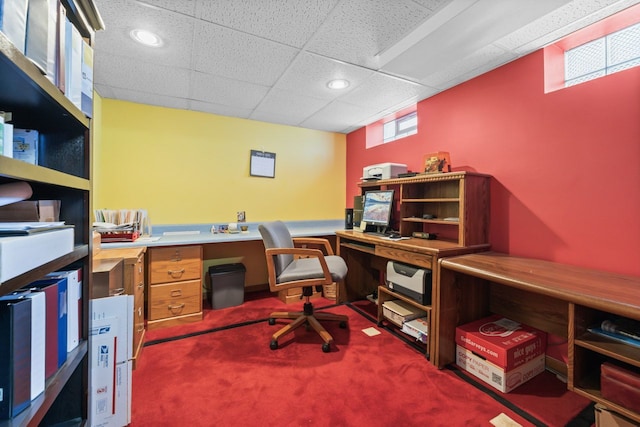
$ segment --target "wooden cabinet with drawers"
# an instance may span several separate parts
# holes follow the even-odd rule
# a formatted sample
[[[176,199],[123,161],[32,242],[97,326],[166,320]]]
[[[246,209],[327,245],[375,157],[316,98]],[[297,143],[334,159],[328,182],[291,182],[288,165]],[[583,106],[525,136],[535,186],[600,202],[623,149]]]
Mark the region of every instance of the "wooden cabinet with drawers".
[[[146,247],[133,247],[127,248],[101,249],[94,254],[94,264],[98,261],[114,259],[122,259],[124,263],[123,283],[124,293],[134,296],[133,331],[133,368],[135,369],[137,361],[140,356],[143,347],[145,330],[144,304],[145,298],[145,257]]]
[[[157,247],[149,248],[148,256],[148,277],[149,289],[147,309],[147,328],[153,329],[202,320],[202,246],[185,246]]]

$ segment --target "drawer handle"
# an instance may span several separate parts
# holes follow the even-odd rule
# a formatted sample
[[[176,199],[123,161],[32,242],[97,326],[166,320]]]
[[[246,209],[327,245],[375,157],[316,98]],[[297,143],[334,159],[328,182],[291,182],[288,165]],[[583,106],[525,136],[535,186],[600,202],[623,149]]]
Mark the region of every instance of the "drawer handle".
[[[144,331],[144,327],[143,325],[139,325],[137,329],[137,332],[140,333],[143,331]]]
[[[185,305],[185,303],[180,303],[182,304],[174,305],[168,305],[168,309],[174,314],[181,312]]]
[[[137,285],[138,289],[142,289],[144,287],[144,283],[142,282]]]
[[[142,317],[142,307],[139,307],[138,310],[138,317]]]
[[[180,289],[176,289],[178,290],[172,290],[171,292],[171,296],[173,297],[177,297],[182,296],[182,293]]]
[[[112,296],[122,295],[125,293],[125,289],[123,288],[117,288],[109,291],[109,295]]]
[[[185,269],[183,268],[179,270],[168,270],[168,274],[174,278],[177,278],[181,276],[185,271]]]

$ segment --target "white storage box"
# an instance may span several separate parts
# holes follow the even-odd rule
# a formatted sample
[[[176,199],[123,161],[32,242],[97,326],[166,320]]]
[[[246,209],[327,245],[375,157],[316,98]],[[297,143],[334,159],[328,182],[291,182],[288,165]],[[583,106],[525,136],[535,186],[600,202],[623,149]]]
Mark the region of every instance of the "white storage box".
[[[457,344],[456,349],[456,364],[461,368],[495,388],[503,393],[507,393],[544,371],[545,367],[545,355],[542,354],[522,365],[507,371],[503,368],[491,363]]]
[[[74,231],[73,227],[69,227],[48,231],[44,231],[29,235],[17,236],[0,237],[0,282],[3,282],[62,256],[72,252],[74,248]]]
[[[407,321],[426,316],[426,312],[415,307],[401,300],[395,300],[391,301],[387,301],[383,303],[383,316],[393,323],[402,328],[404,322]]]
[[[427,317],[418,318],[404,322],[402,327],[402,331],[415,338],[416,340],[426,344],[428,341],[428,329],[429,323]]]

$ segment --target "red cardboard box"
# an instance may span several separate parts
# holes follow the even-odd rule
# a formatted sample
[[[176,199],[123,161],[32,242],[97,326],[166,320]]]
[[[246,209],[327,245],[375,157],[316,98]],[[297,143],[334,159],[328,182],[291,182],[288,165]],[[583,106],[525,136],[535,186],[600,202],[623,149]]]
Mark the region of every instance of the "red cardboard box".
[[[503,317],[498,315],[494,315],[463,325],[456,328],[456,344],[484,358],[491,363],[503,368],[507,371],[526,363],[545,353],[546,347],[546,333]]]

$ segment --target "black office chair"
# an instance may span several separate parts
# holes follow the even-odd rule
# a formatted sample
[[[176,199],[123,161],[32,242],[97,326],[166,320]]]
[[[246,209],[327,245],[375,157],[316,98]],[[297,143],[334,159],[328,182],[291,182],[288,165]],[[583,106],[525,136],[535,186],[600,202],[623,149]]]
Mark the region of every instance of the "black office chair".
[[[317,320],[330,320],[340,322],[340,327],[345,328],[348,320],[348,316],[319,312],[315,313],[310,298],[313,292],[313,288],[336,283],[338,291],[347,273],[347,267],[345,262],[341,257],[334,255],[328,240],[319,238],[292,238],[285,224],[279,221],[260,224],[259,228],[265,247],[268,275],[270,290],[274,292],[296,287],[302,287],[306,301],[302,312],[275,312],[270,314],[269,321],[271,325],[275,324],[275,319],[295,319],[291,323],[274,333],[271,339],[270,346],[272,350],[278,349],[278,339],[303,325],[311,326],[321,337],[324,341],[322,348],[323,352],[329,352],[333,338],[322,326]],[[306,247],[300,246],[310,246],[321,247],[323,250]]]

